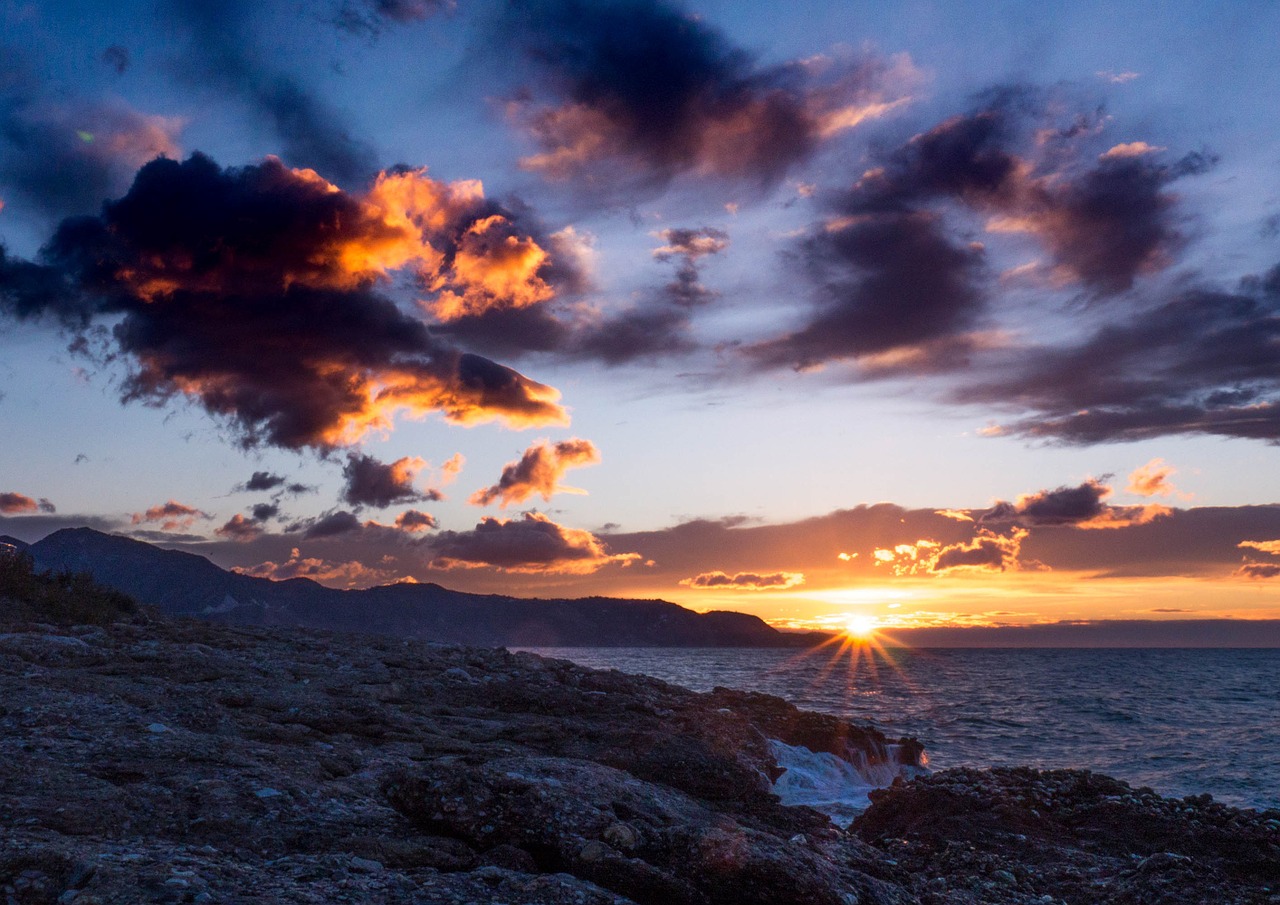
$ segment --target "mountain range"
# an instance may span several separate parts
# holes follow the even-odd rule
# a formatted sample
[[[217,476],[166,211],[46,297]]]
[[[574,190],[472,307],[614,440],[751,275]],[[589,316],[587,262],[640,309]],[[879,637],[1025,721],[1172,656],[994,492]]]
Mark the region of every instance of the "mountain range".
[[[30,554],[37,568],[60,572],[88,572],[98,583],[114,588],[168,615],[191,616],[234,624],[279,625],[381,634],[479,646],[808,647],[828,639],[826,633],[783,633],[750,614],[722,611],[698,613],[666,601],[595,597],[576,599],[534,599],[458,592],[433,583],[403,583],[358,590],[335,590],[305,578],[275,581],[224,570],[202,556],[158,547],[148,543],[87,528],[67,528],[26,546],[15,539],[0,539]]]

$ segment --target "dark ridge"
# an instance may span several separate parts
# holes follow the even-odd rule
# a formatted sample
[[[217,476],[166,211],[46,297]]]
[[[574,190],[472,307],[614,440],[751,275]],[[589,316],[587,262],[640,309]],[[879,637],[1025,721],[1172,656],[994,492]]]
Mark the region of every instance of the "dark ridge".
[[[574,599],[532,599],[458,592],[435,584],[395,584],[363,590],[336,590],[302,578],[278,582],[222,570],[206,558],[84,528],[58,530],[29,548],[39,568],[91,573],[94,579],[166,614],[192,616],[237,624],[290,625],[332,630],[364,632],[480,646],[574,647],[579,646],[743,647],[807,647],[829,639],[824,633],[788,634],[773,628],[754,615],[717,611],[700,614],[663,600],[633,600],[598,597]]]

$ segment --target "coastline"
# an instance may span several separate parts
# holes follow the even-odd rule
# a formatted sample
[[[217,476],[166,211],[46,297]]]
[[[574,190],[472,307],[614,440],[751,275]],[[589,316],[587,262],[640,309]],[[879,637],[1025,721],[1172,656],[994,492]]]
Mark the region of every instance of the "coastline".
[[[796,903],[1269,902],[1280,876],[1280,812],[1245,812],[1208,802],[1167,800],[1086,771],[946,771],[874,793],[871,807],[846,830],[811,808],[785,806],[773,794],[780,764],[772,740],[834,755],[862,769],[918,761],[919,744],[823,714],[807,714],[777,697],[745,692],[694,693],[661,681],[505,651],[292,629],[223,626],[144,613],[101,625],[59,625],[9,618],[0,628],[0,885],[18,903],[337,901]]]

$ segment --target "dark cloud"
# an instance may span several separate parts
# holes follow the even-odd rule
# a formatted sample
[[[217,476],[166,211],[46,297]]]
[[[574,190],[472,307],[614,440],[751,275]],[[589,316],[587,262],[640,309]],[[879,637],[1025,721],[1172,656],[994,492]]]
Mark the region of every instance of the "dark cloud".
[[[256,522],[264,522],[279,516],[280,512],[280,508],[278,504],[272,503],[260,503],[254,505],[251,509],[252,519]]]
[[[351,511],[340,510],[290,526],[288,530],[292,532],[302,530],[304,539],[326,538],[358,531],[364,527],[359,519]]]
[[[1244,280],[1234,293],[1192,288],[1163,304],[1133,314],[1102,327],[1078,344],[1034,347],[1003,358],[998,375],[955,392],[957,401],[1004,405],[1030,413],[999,428],[1000,432],[1077,444],[1138,440],[1177,434],[1205,434],[1279,441],[1280,429],[1280,267],[1263,277]]]
[[[1280,563],[1258,562],[1247,562],[1239,567],[1235,572],[1237,576],[1253,579],[1265,579],[1280,578]]]
[[[731,575],[721,571],[710,571],[678,582],[684,586],[700,589],[743,589],[750,590],[787,589],[803,583],[805,578],[802,573],[784,572],[761,573],[757,572],[738,572]]]
[[[408,510],[399,514],[395,519],[394,526],[403,531],[413,533],[429,530],[437,527],[437,520],[431,514],[416,510]]]
[[[1052,129],[1045,125],[1053,99],[1026,88],[994,92],[979,111],[949,119],[878,156],[850,188],[821,195],[824,218],[801,239],[794,258],[817,289],[814,313],[803,328],[749,348],[747,354],[764,367],[810,367],[834,360],[858,359],[869,377],[884,373],[885,353],[889,355],[889,373],[938,371],[967,366],[989,314],[991,285],[985,266],[984,244],[959,238],[964,225],[956,211],[984,219],[989,234],[1026,233],[1046,251],[1049,262],[1039,265],[1040,279],[1078,287],[1092,297],[1114,296],[1131,289],[1137,276],[1167,267],[1183,243],[1169,182],[1207,170],[1214,160],[1198,152],[1171,163],[1144,143],[1116,146],[1099,155],[1096,123]]]
[[[373,38],[378,36],[390,26],[411,24],[428,18],[438,12],[455,8],[455,0],[343,0],[333,17],[333,24],[341,30],[357,35]]]
[[[1014,519],[1029,525],[1071,525],[1099,518],[1108,508],[1102,501],[1112,493],[1111,488],[1100,480],[1090,479],[1075,487],[1062,486],[1054,490],[1046,490],[1021,496],[1016,503],[1000,502],[980,517],[980,521],[1006,521]]]
[[[234,490],[242,492],[264,492],[273,490],[284,485],[288,481],[285,477],[265,471],[255,471],[247,481],[236,486]]]
[[[111,45],[104,50],[101,56],[102,62],[114,71],[118,75],[123,75],[129,68],[131,61],[129,51],[125,47],[118,45]]]
[[[56,513],[56,507],[48,499],[42,498],[38,500],[20,493],[12,492],[0,492],[0,513],[6,514],[35,513],[52,514]]]
[[[956,244],[946,235],[938,215],[928,212],[908,211],[836,220],[808,237],[800,248],[808,272],[821,288],[815,317],[801,330],[754,347],[748,352],[761,366],[809,368],[825,361],[873,355],[896,349],[916,347],[964,333],[977,325],[986,302],[979,280],[983,256],[980,249]]]
[[[629,564],[639,558],[636,553],[610,554],[605,544],[589,532],[561,526],[540,513],[527,512],[517,519],[483,518],[473,530],[464,532],[449,531],[441,533],[432,543],[433,557],[430,563],[431,568],[447,570],[490,567],[504,572],[590,574],[611,563]]]
[[[413,483],[417,473],[427,465],[424,459],[413,457],[404,457],[391,463],[384,463],[372,456],[356,453],[349,453],[343,471],[346,482],[343,493],[343,500],[357,508],[368,505],[381,509],[395,504],[442,499],[438,490],[419,491]]]
[[[685,228],[662,229],[657,235],[665,244],[652,252],[655,259],[662,261],[675,261],[677,265],[675,279],[664,287],[665,294],[672,304],[689,308],[697,307],[715,298],[716,294],[702,285],[699,279],[698,261],[702,258],[722,253],[729,246],[729,236],[725,231],[715,228],[704,227],[695,229]]]
[[[270,53],[258,45],[251,27],[254,5],[250,0],[163,0],[162,8],[189,33],[185,56],[179,62],[181,74],[195,86],[239,97],[253,112],[270,124],[281,141],[281,155],[290,165],[310,167],[335,180],[354,184],[366,181],[377,169],[373,148],[349,131],[338,112],[330,108],[293,77],[273,66]]]
[[[264,442],[291,449],[328,449],[355,441],[370,429],[389,426],[396,412],[441,411],[449,421],[468,423],[498,418],[512,425],[561,423],[567,419],[555,391],[497,363],[440,345],[424,325],[374,289],[390,269],[439,254],[398,205],[404,193],[440,206],[412,213],[478,215],[475,198],[449,196],[449,187],[412,172],[387,176],[365,199],[345,194],[312,174],[289,170],[276,160],[226,171],[196,154],[186,161],[156,160],[141,169],[129,194],[104,206],[101,216],[69,219],[59,227],[38,265],[0,260],[0,304],[19,317],[48,312],[69,321],[99,314],[117,318],[111,335],[132,366],[124,385],[124,399],[156,403],[187,394],[235,428],[246,445]]]
[[[762,186],[774,185],[833,135],[868,117],[879,115],[911,89],[915,76],[908,62],[875,59],[819,58],[782,66],[764,67],[711,26],[669,3],[652,0],[539,0],[508,5],[493,29],[494,54],[509,71],[513,42],[533,68],[530,82],[513,106],[514,115],[541,149],[521,163],[554,179],[573,178],[584,191],[607,195],[657,189],[681,174],[740,180]]]
[[[599,450],[588,440],[574,438],[552,444],[548,441],[539,441],[528,448],[519,460],[506,465],[497,483],[473,494],[468,502],[484,507],[497,502],[504,508],[513,503],[520,503],[537,494],[547,501],[557,492],[580,493],[584,491],[562,485],[560,480],[569,468],[593,464],[600,461]]]
[[[652,253],[658,261],[676,263],[676,274],[673,280],[645,291],[641,300],[619,311],[586,313],[579,308],[557,311],[554,306],[542,304],[520,308],[498,307],[459,317],[432,329],[435,335],[446,336],[493,354],[518,355],[533,352],[552,353],[561,358],[598,362],[610,366],[691,352],[699,347],[689,334],[693,311],[715,300],[719,294],[701,283],[699,260],[722,252],[729,246],[728,234],[713,227],[666,229],[655,235],[665,243]],[[570,267],[562,279],[567,287],[582,287],[583,279],[579,271]],[[573,254],[564,254],[559,260],[573,262]]]
[[[1017,569],[1021,542],[1025,534],[1016,532],[1008,537],[988,532],[982,532],[970,542],[942,547],[933,558],[930,567],[933,572],[944,572],[957,569],[974,569],[994,571],[1004,571]]]
[[[182,125],[179,120],[143,114],[118,101],[67,100],[46,89],[41,78],[16,50],[0,45],[0,196],[17,210],[20,206],[53,218],[90,212],[126,186],[130,176],[140,164],[160,154],[177,155],[176,137]]]
[[[990,509],[977,516],[980,523],[1011,523],[1028,527],[1071,526],[1084,529],[1115,529],[1144,524],[1173,513],[1169,507],[1153,503],[1135,506],[1112,506],[1104,502],[1112,493],[1112,488],[1104,482],[1112,476],[1104,475],[1102,479],[1088,479],[1078,486],[1066,486],[1019,496],[1016,502],[999,501]]]

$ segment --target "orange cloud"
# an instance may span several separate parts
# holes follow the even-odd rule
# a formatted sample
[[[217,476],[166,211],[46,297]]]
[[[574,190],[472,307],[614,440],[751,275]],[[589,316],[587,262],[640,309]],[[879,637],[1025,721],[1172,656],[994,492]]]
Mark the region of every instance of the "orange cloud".
[[[238,542],[245,543],[255,540],[263,533],[261,527],[253,521],[237,513],[223,525],[215,530],[216,535]]]
[[[695,577],[681,580],[679,585],[702,589],[720,589],[751,590],[786,589],[802,584],[805,579],[804,573],[784,572],[765,573],[741,572],[730,575],[722,571],[703,572]]]
[[[436,554],[429,564],[430,568],[443,570],[493,568],[503,572],[529,574],[590,574],[611,563],[627,565],[642,558],[636,553],[610,554],[603,542],[589,532],[560,526],[541,513],[525,512],[519,519],[483,518],[471,532],[446,532],[433,545]]]
[[[1176,468],[1165,464],[1162,458],[1155,458],[1130,473],[1127,491],[1142,496],[1169,496],[1176,492],[1176,488],[1167,480],[1176,472]]]
[[[1236,545],[1240,548],[1252,548],[1273,555],[1280,555],[1280,540],[1258,541],[1245,540]]]
[[[880,548],[873,551],[875,566],[888,566],[895,576],[914,576],[935,574],[957,570],[1015,571],[1020,568],[1019,557],[1022,541],[1030,534],[1025,528],[1015,527],[1007,536],[980,527],[972,540],[945,545],[935,540],[922,539],[912,544],[899,544],[892,548]]]
[[[1153,146],[1144,141],[1133,142],[1117,144],[1100,155],[1100,159],[1104,160],[1131,157],[1138,157],[1167,149],[1163,147]]]
[[[363,587],[386,583],[392,580],[394,574],[388,570],[370,568],[357,561],[333,562],[318,558],[302,558],[299,548],[293,548],[289,559],[284,562],[267,561],[251,567],[233,569],[240,574],[277,581],[282,581],[297,578],[307,578],[322,584],[326,583],[344,588]]]
[[[448,347],[420,320],[377,291],[396,270],[409,270],[427,287],[442,276],[465,292],[477,275],[455,265],[481,254],[459,240],[474,223],[511,218],[484,198],[479,183],[438,183],[419,171],[383,174],[366,195],[344,192],[311,170],[287,168],[273,157],[258,165],[224,169],[199,153],[182,162],[158,158],[140,169],[127,195],[104,205],[98,218],[84,218],[76,230],[57,232],[50,249],[72,290],[46,302],[65,318],[101,315],[121,318],[112,335],[133,366],[124,386],[124,399],[161,402],[180,394],[197,399],[210,413],[227,419],[249,445],[263,441],[291,449],[348,446],[371,432],[390,430],[397,416],[420,417],[434,411],[461,425],[497,420],[514,427],[567,423],[558,392],[492,361]],[[507,284],[484,278],[476,291],[501,294]]]
[[[428,304],[429,309],[439,320],[450,321],[466,316],[477,316],[493,310],[525,308],[553,298],[556,291],[538,274],[549,261],[549,254],[532,239],[513,234],[511,222],[501,215],[492,215],[471,225],[463,235],[450,268],[439,273],[429,284],[432,291],[438,293],[436,300]]]
[[[131,523],[135,525],[150,523],[159,523],[163,531],[174,531],[191,527],[197,519],[207,520],[213,517],[209,514],[171,499],[165,503],[153,506],[141,513],[134,513],[131,518]]]
[[[415,510],[408,510],[398,515],[393,523],[395,527],[406,532],[413,533],[426,531],[437,527],[437,520],[431,514]]]
[[[468,501],[474,505],[483,506],[499,501],[502,508],[514,503],[520,503],[537,493],[548,501],[557,492],[583,494],[582,490],[562,485],[560,479],[568,468],[592,464],[600,461],[599,452],[591,441],[575,438],[552,445],[548,440],[540,440],[527,449],[520,460],[506,465],[498,482],[491,487],[477,491]]]
[[[0,514],[15,514],[40,512],[50,514],[56,512],[56,508],[48,499],[42,498],[37,500],[23,494],[14,492],[0,492]]]

